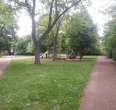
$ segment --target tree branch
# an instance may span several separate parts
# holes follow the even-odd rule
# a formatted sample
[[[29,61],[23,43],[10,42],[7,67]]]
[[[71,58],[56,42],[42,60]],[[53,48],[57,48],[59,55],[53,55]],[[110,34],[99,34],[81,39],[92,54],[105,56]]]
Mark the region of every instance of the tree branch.
[[[55,18],[55,19],[49,28],[47,28],[45,32],[41,35],[39,43],[40,41],[41,43],[41,40],[45,39],[47,35],[52,29],[55,25],[56,23],[62,16],[63,15],[69,10],[73,7],[77,5],[82,1],[80,0],[77,1],[70,6],[65,9],[60,15],[59,13],[59,16]]]
[[[52,0],[50,7],[49,18],[48,24],[48,28],[52,27],[51,26],[52,18],[52,14],[53,8],[54,0]]]

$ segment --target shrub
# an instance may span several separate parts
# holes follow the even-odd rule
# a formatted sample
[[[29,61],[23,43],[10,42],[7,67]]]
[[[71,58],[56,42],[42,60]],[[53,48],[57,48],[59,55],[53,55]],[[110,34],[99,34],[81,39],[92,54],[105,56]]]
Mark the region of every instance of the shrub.
[[[116,48],[113,48],[112,51],[112,57],[115,61],[116,59]]]

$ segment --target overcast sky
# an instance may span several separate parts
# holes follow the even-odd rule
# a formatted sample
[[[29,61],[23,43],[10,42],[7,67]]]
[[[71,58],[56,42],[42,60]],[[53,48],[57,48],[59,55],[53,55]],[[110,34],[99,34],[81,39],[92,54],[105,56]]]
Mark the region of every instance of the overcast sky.
[[[103,34],[104,25],[110,18],[110,17],[104,14],[103,13],[104,9],[105,9],[110,6],[112,2],[111,1],[113,0],[91,0],[92,3],[91,6],[88,7],[88,10],[90,14],[91,15],[94,22],[97,26],[98,28],[98,32],[101,37]],[[23,12],[19,17],[18,22],[19,29],[18,31],[18,35],[23,36],[27,35],[31,33],[31,21],[27,15],[27,14]]]

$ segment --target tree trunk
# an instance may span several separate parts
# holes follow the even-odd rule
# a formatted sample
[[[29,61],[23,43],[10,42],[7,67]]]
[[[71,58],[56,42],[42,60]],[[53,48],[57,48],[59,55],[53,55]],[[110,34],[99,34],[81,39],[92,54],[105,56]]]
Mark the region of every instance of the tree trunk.
[[[83,58],[83,55],[84,54],[80,53],[80,62]]]
[[[40,46],[36,44],[35,49],[35,59],[34,64],[41,64],[40,57]]]
[[[36,30],[35,32],[36,27],[33,27],[32,31],[32,37],[33,41],[34,51],[35,57],[34,64],[41,64],[40,57],[40,47],[39,42],[36,38],[36,34],[35,36]],[[33,24],[31,25],[33,26]]]
[[[33,5],[31,17],[32,23],[32,37],[33,43],[35,54],[35,59],[34,64],[41,64],[40,59],[40,45],[38,39],[37,41],[36,32],[36,28],[35,15],[35,9],[36,5],[35,7],[36,1],[37,0],[33,0]]]
[[[54,42],[53,46],[54,44],[53,49],[53,61],[55,61],[57,57],[57,51],[58,39],[59,30],[60,30],[61,21],[59,20],[56,25],[56,32],[54,36]]]
[[[55,61],[57,57],[57,40],[58,34],[56,34],[55,33],[54,38],[53,51],[53,61]]]

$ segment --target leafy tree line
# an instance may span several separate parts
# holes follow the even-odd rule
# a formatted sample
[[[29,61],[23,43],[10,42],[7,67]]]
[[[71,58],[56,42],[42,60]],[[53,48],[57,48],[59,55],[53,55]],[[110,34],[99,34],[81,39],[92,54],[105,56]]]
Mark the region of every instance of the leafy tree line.
[[[0,2],[0,54],[5,51],[8,53],[10,53],[10,50],[12,46],[12,43],[14,39],[15,35],[15,31],[16,27],[14,14],[13,10],[10,5],[7,4],[2,0]]]
[[[78,55],[79,55],[81,59],[83,56],[88,54],[91,55],[95,54],[100,54],[100,52],[98,48],[98,44],[97,40],[98,34],[97,36],[97,31],[96,27],[91,19],[90,15],[88,14],[86,10],[83,10],[86,12],[78,12],[72,15],[65,16],[62,20],[62,23],[60,24],[60,28],[58,32],[58,37],[57,35],[56,42],[54,36],[56,33],[56,25],[48,35],[48,38],[44,40],[43,41],[41,44],[41,49],[40,49],[42,53],[46,52],[47,50],[51,50],[52,52],[53,55],[54,53],[54,41],[55,43],[55,49],[56,47],[55,54],[57,55],[59,53],[71,54],[71,51],[74,51],[75,56]],[[47,25],[48,19],[48,15],[43,15],[40,19],[38,23],[37,22],[37,26],[39,29],[39,33],[43,33],[41,32],[44,31]],[[23,42],[22,40],[22,46],[24,41],[25,43],[25,38]],[[28,43],[27,45],[26,49],[28,47]],[[20,45],[20,42],[17,44]],[[28,39],[27,40],[28,42]]]
[[[24,36],[20,38],[16,38],[16,43],[15,48],[17,56],[18,55],[33,55],[33,48],[32,41],[30,36]]]
[[[9,21],[5,24],[10,26],[7,28],[10,33],[6,33],[7,41],[11,41],[8,38],[12,38],[15,34],[16,28],[14,24],[15,24],[15,17],[14,10],[17,14],[17,12],[22,9],[25,9],[28,13],[32,22],[32,29],[31,38],[18,38],[17,41],[17,45],[14,46],[16,46],[17,54],[25,54],[29,53],[35,55],[35,59],[34,63],[36,64],[40,64],[40,57],[41,53],[46,51],[48,50],[52,50],[54,60],[57,56],[57,53],[69,53],[73,50],[75,55],[80,55],[80,59],[81,58],[85,55],[91,53],[93,54],[93,51],[96,52],[95,50],[100,51],[96,48],[97,46],[97,30],[87,11],[83,8],[80,8],[82,2],[89,2],[86,0],[39,0],[7,0],[7,2],[0,6],[8,6],[8,10],[5,19]],[[39,13],[39,9],[38,4],[40,4],[40,1],[42,5],[43,4],[45,11],[45,13],[42,13],[42,15],[37,14]],[[70,9],[74,8],[80,10],[80,12],[75,10],[76,14],[71,14]],[[9,50],[15,47],[12,45],[12,41],[10,43]],[[39,16],[39,20],[35,21],[35,16],[40,15]],[[7,9],[6,7],[3,9]],[[7,19],[10,18],[11,16],[11,19]]]
[[[115,61],[116,59],[116,10],[115,12],[116,8],[116,0],[115,2],[110,8],[108,11],[109,16],[112,18],[106,25],[105,30],[104,41],[103,39],[104,43],[105,49],[107,56],[114,59]]]
[[[48,35],[54,27],[55,26],[57,26],[57,31],[55,36],[59,35],[58,34],[59,26],[59,21],[61,20],[62,16],[66,14],[68,11],[74,7],[79,6],[79,4],[83,1],[88,1],[86,0],[8,0],[12,7],[13,6],[15,10],[19,9],[23,9],[22,8],[27,10],[27,11],[30,16],[32,23],[32,35],[31,33],[32,37],[33,45],[34,47],[35,59],[34,63],[36,64],[40,64],[41,63],[40,58],[40,49],[42,41],[48,38]],[[39,32],[37,35],[37,30],[35,18],[38,13],[39,13],[39,9],[37,4],[41,2],[44,6],[44,10],[45,8],[48,15],[48,19],[47,28],[43,31],[44,32],[40,34]],[[54,50],[56,50],[55,48]]]
[[[105,34],[104,43],[106,52],[108,56],[108,57],[112,58],[116,60],[116,19],[115,18],[113,19],[107,24],[107,29],[106,27]]]
[[[92,50],[96,50],[98,49],[97,44],[97,36],[98,38],[96,27],[93,23],[89,15],[86,11],[85,9],[84,13],[82,12],[79,14],[77,14],[71,17],[70,21],[68,25],[69,25],[69,30],[68,28],[67,33],[70,39],[69,43],[70,45],[70,49],[72,49],[75,53],[75,54],[80,56],[81,60],[83,56],[89,54],[98,54],[99,52],[98,50],[98,53]]]

